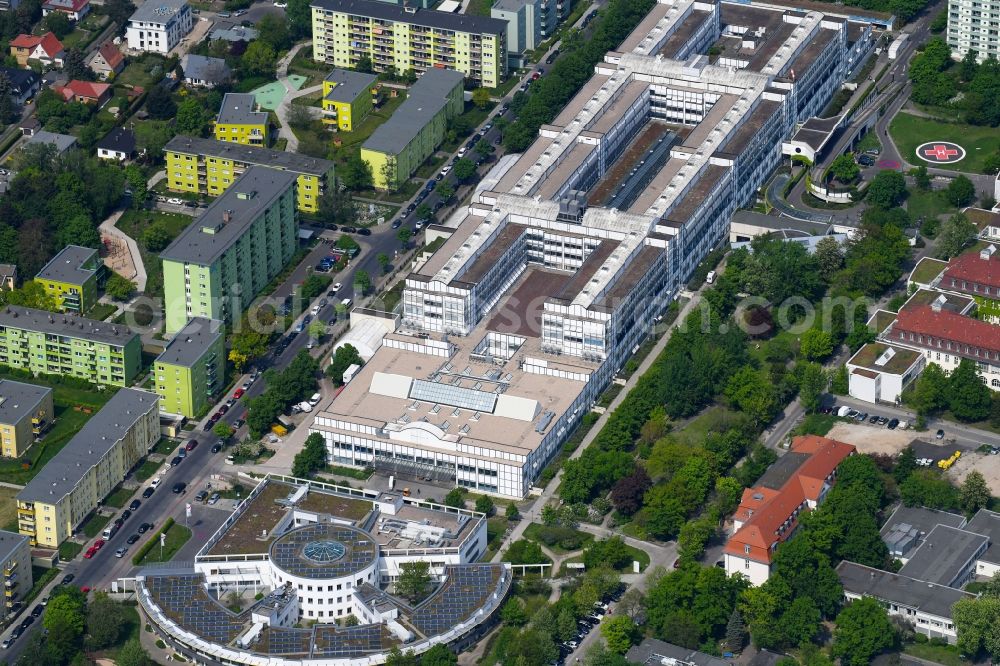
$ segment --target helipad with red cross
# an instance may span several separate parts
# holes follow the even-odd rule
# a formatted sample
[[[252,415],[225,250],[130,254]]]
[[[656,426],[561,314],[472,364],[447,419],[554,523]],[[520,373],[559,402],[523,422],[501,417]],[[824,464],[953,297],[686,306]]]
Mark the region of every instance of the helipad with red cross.
[[[945,141],[933,141],[921,145],[917,147],[916,152],[917,157],[929,163],[936,164],[951,164],[962,160],[966,155],[966,150],[956,143]]]

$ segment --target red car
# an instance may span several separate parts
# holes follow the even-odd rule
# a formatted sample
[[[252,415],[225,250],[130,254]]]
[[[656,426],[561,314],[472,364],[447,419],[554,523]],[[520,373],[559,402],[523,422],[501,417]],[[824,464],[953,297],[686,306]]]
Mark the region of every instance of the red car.
[[[186,444],[185,449],[187,451],[193,451],[198,445],[198,441],[196,440],[191,440]]]
[[[94,542],[93,547],[96,550],[100,550],[106,543],[105,539],[99,538]]]
[[[235,399],[239,399],[243,396],[245,392],[243,388],[237,388],[233,395],[234,400]]]
[[[98,549],[92,546],[84,553],[83,557],[86,559],[92,559],[96,553],[97,553]]]

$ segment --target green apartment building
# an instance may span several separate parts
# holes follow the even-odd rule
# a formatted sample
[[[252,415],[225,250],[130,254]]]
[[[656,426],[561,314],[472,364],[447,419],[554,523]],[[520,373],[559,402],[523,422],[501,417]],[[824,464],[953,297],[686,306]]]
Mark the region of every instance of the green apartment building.
[[[35,279],[55,301],[56,305],[60,310],[79,314],[88,312],[97,301],[99,288],[105,275],[105,268],[99,257],[98,251],[91,248],[69,245],[64,248],[40,270]]]
[[[444,140],[448,120],[462,113],[464,106],[462,74],[444,69],[433,69],[424,73],[410,89],[408,97],[387,122],[381,124],[362,145],[361,156],[371,167],[374,185],[378,189],[396,189],[411,176]]]
[[[9,305],[0,310],[0,364],[33,372],[73,376],[99,384],[124,387],[136,376],[141,367],[141,337],[123,325],[18,306]]]
[[[375,70],[381,72],[393,67],[401,73],[411,68],[418,74],[437,68],[446,68],[460,72],[476,85],[495,89],[507,75],[506,22],[488,17],[453,13],[392,4],[376,0],[315,0],[312,5],[313,41],[313,59],[338,67],[355,68],[363,55],[370,58]]]
[[[160,408],[162,412],[196,418],[203,414],[210,406],[211,400],[225,385],[225,364],[224,327],[222,322],[201,317],[193,317],[171,340],[155,362],[156,390],[160,397]]]
[[[160,256],[162,260],[167,335],[172,335],[182,329],[192,317],[201,317],[231,323],[283,268],[294,254],[297,244],[298,227],[295,206],[295,173],[259,166],[252,166],[206,209],[203,215],[186,228]]]

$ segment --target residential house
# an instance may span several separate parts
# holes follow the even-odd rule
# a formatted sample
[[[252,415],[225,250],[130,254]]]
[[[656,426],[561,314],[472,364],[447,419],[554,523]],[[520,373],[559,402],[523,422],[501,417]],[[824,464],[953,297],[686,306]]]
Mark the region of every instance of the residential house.
[[[674,666],[730,666],[730,662],[701,652],[669,643],[653,638],[646,638],[638,645],[632,646],[626,654],[626,661],[630,664],[641,666],[660,666],[668,664]]]
[[[90,9],[90,0],[46,0],[42,6],[43,17],[55,11],[65,13],[72,21],[79,21],[89,13]]]
[[[116,127],[104,137],[96,144],[98,158],[113,160],[121,162],[127,161],[135,155],[136,147],[136,139],[133,132],[119,127]]]
[[[36,132],[40,131],[42,126],[40,121],[33,115],[19,123],[19,128],[23,136],[31,137],[35,135]]]
[[[96,249],[70,245],[65,247],[58,253],[40,270],[35,279],[54,300],[57,308],[65,312],[86,313],[96,304],[99,289],[105,278],[106,269]]]
[[[370,113],[373,107],[373,98],[376,93],[377,76],[369,74],[339,69],[334,69],[323,81],[322,103],[324,116],[323,123],[342,131],[350,131]]]
[[[50,132],[46,130],[39,130],[33,134],[23,147],[40,144],[48,144],[54,146],[56,150],[56,154],[60,155],[77,146],[77,140],[75,136]]]
[[[41,80],[38,74],[31,70],[4,67],[0,67],[0,71],[5,74],[11,85],[11,95],[14,102],[19,106],[24,105],[27,101],[35,96],[39,91]]]
[[[209,41],[223,40],[230,43],[243,42],[250,42],[258,38],[258,31],[253,28],[240,25],[227,21],[217,21],[209,34]]]
[[[48,31],[45,35],[37,36],[26,34],[20,34],[10,42],[10,52],[16,59],[20,67],[28,67],[30,60],[35,60],[46,66],[62,67],[64,63],[65,51],[63,46],[54,33]]]
[[[267,113],[260,110],[253,94],[245,93],[227,93],[224,97],[215,123],[214,134],[216,140],[255,146],[266,147],[269,142],[269,129],[270,121]]]
[[[13,264],[0,263],[0,290],[5,290],[9,291],[16,288],[18,279],[17,270],[17,266]]]
[[[125,32],[129,50],[167,54],[190,32],[193,26],[193,15],[190,7],[185,0],[159,0],[140,5],[130,18]]]
[[[99,49],[90,56],[87,62],[88,66],[96,75],[105,80],[112,78],[119,73],[125,68],[125,57],[119,49],[114,43],[109,41],[101,45]]]
[[[111,84],[73,80],[62,86],[54,86],[53,90],[58,94],[62,95],[65,101],[73,101],[86,104],[91,104],[101,107],[110,99],[112,92]]]
[[[192,54],[185,54],[181,60],[181,68],[184,74],[184,82],[189,85],[199,87],[213,88],[229,81],[231,77],[231,72],[229,67],[223,59]]]
[[[920,374],[926,364],[922,354],[914,350],[878,342],[863,345],[846,364],[849,375],[849,393],[852,397],[872,403],[887,402],[891,404],[897,404],[904,388]]]
[[[795,438],[792,443],[791,450],[771,465],[754,487],[745,490],[739,507],[734,515],[734,532],[727,541],[723,552],[725,568],[728,575],[744,575],[754,586],[761,585],[768,580],[775,550],[794,533],[798,523],[797,518],[801,512],[813,509],[824,499],[835,480],[837,465],[856,451],[852,445],[818,436],[809,435]]]

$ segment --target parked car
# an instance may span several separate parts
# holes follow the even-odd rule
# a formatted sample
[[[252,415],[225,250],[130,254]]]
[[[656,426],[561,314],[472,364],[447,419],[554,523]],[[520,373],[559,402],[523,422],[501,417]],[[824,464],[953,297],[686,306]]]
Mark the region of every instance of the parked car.
[[[185,446],[185,450],[189,452],[194,450],[199,444],[198,440],[191,439],[193,440],[189,440]]]
[[[31,614],[33,617],[37,617],[41,615],[44,611],[44,607],[42,604],[38,604],[32,609]]]
[[[122,512],[120,519],[123,522],[127,520],[131,517],[132,513],[130,510],[127,509]]]
[[[148,531],[153,529],[153,524],[151,523],[143,522],[137,529],[138,534],[143,534]]]
[[[182,494],[186,492],[186,483],[182,482],[179,482],[174,484],[171,491],[175,494]]]
[[[137,510],[141,505],[141,501],[137,499],[135,499],[130,503],[128,508],[133,512]]]
[[[60,584],[66,585],[72,582],[75,578],[75,574],[69,573],[64,576],[61,580]]]
[[[126,541],[127,544],[131,545],[138,541],[140,539],[140,535],[136,533],[130,535]]]
[[[179,455],[173,458],[170,462],[170,468],[175,467],[179,465],[183,461],[183,457]]]
[[[899,420],[895,418],[893,418],[888,422],[886,427],[891,430],[894,430],[899,424]]]
[[[93,546],[89,547],[83,555],[83,559],[91,559],[95,556],[98,551]]]
[[[245,393],[245,389],[241,388],[236,389],[236,390],[233,395],[233,399],[238,399],[242,398]]]
[[[149,498],[154,494],[155,490],[153,487],[148,487],[143,491],[142,496],[145,500]]]
[[[122,558],[126,555],[128,551],[128,546],[124,546],[119,548],[115,551],[115,555],[118,559]]]
[[[211,453],[218,453],[223,448],[222,444],[216,443],[211,449]]]
[[[944,433],[943,429],[938,429],[936,433],[936,439],[940,440],[944,438]]]
[[[218,503],[221,498],[221,494],[217,492],[212,494],[208,501],[208,504],[211,505]]]

